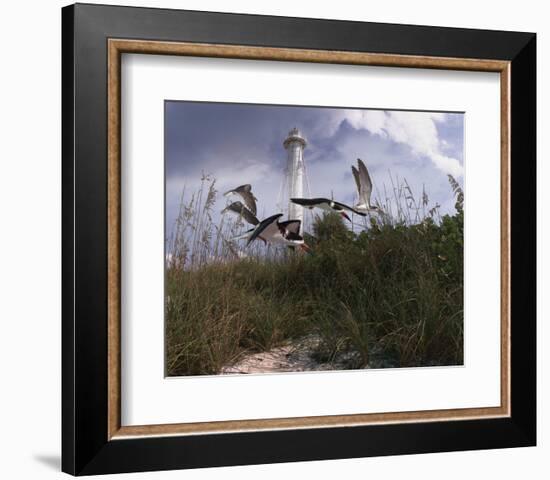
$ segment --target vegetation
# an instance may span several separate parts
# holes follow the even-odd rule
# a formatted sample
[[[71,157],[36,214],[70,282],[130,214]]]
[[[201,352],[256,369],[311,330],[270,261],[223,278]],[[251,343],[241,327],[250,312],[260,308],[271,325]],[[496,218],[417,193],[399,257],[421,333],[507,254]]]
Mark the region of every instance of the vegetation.
[[[267,250],[260,242],[241,259],[237,243],[229,239],[238,231],[238,224],[213,225],[209,212],[216,194],[213,181],[204,177],[205,202],[200,193],[187,204],[183,203],[173,237],[170,241],[166,275],[166,358],[168,375],[215,374],[248,353],[269,350],[289,340],[314,335],[319,338],[315,353],[320,362],[329,362],[338,355],[347,354],[347,368],[363,368],[372,364],[374,357],[383,357],[387,366],[401,367],[463,364],[463,194],[457,182],[449,177],[456,199],[456,214],[439,217],[437,206],[429,210],[426,193],[416,203],[406,185],[395,194],[399,204],[394,217],[371,218],[366,228],[356,233],[347,228],[339,216],[332,214],[316,217],[308,240],[314,253],[309,255],[296,251]]]

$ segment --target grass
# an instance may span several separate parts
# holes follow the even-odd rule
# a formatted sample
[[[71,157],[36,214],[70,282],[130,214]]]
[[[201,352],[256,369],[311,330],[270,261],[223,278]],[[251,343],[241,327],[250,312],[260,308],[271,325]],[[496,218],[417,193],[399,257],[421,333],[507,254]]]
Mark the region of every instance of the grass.
[[[426,193],[415,203],[410,187],[394,188],[395,214],[378,221],[372,217],[367,227],[356,233],[349,230],[338,216],[332,214],[316,217],[308,240],[315,253],[307,255],[292,251],[269,249],[257,242],[244,259],[239,255],[240,247],[230,239],[243,227],[237,222],[213,225],[209,212],[215,199],[215,181],[205,176],[202,190],[182,205],[174,234],[170,242],[166,273],[166,362],[168,375],[215,374],[247,353],[269,350],[287,341],[313,334],[320,339],[315,356],[322,362],[329,362],[339,354],[349,353],[348,368],[363,368],[372,363],[375,357],[383,357],[387,364],[400,367],[463,364],[463,193],[456,181],[450,177],[451,187],[456,197],[456,214],[439,217],[436,207],[429,209]]]

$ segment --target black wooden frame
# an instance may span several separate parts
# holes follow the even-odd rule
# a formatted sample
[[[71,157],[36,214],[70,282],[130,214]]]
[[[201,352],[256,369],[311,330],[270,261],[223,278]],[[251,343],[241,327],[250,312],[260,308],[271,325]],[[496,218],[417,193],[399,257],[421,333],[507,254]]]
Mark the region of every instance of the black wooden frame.
[[[62,9],[62,208],[62,349],[62,471],[76,475],[360,457],[369,456],[527,446],[536,445],[536,47],[536,34],[249,15],[78,4]],[[107,440],[107,40],[111,38],[139,39],[431,56],[504,60],[511,62],[511,418],[309,429]]]

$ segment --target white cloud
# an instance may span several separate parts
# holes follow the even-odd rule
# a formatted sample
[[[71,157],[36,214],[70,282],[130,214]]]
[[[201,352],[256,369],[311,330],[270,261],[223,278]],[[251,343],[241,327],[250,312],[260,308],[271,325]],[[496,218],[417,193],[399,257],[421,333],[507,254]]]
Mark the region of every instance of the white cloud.
[[[351,110],[344,113],[344,119],[348,121],[355,129],[366,129],[372,133],[387,137],[385,130],[387,122],[387,116],[385,111],[373,111]]]
[[[445,113],[389,111],[361,110],[343,110],[337,113],[340,125],[345,120],[355,129],[364,129],[375,135],[390,139],[395,142],[405,144],[409,146],[414,155],[428,157],[437,168],[456,177],[460,177],[463,173],[463,168],[458,159],[447,156],[441,151],[446,147],[445,142],[439,139],[436,123],[445,121],[446,117]],[[334,125],[332,121],[330,127]]]

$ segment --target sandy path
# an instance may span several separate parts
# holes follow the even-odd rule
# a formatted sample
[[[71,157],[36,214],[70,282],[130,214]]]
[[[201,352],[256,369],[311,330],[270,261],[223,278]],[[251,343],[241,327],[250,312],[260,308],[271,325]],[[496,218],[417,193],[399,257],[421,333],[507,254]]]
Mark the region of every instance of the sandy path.
[[[261,373],[273,373],[349,369],[349,363],[356,358],[356,354],[352,353],[345,353],[341,354],[330,363],[320,363],[313,357],[320,341],[314,334],[293,342],[289,342],[279,347],[274,348],[268,351],[250,354],[243,357],[234,364],[223,368],[221,374],[229,374],[242,373],[246,374]]]

